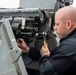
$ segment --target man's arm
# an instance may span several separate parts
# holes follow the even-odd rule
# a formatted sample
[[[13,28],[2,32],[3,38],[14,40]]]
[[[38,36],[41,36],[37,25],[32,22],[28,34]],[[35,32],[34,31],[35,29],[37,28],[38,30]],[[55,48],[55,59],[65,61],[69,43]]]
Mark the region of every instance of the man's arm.
[[[74,73],[76,73],[75,68],[76,67],[76,61],[73,59],[73,57],[75,55],[75,52],[73,52],[73,50],[71,49],[72,47],[71,46],[68,47],[68,44],[67,45],[65,44],[60,46],[60,48],[58,48],[58,50],[54,53],[54,55],[50,57],[50,56],[48,56],[48,53],[47,54],[46,53],[44,55],[43,54],[39,62],[40,73],[41,73],[41,75],[74,75]],[[49,50],[45,48],[45,50],[42,50],[41,52],[44,52],[45,50]],[[47,51],[46,52],[47,52]]]

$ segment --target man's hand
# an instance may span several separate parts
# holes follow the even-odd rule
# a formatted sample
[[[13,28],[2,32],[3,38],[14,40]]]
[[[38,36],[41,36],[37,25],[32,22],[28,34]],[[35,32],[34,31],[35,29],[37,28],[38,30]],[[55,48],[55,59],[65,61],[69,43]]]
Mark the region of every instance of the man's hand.
[[[45,43],[43,47],[42,45],[42,50],[41,48],[40,53],[42,57],[48,55],[46,56],[50,56],[50,52],[48,48],[47,43]]]
[[[18,40],[17,38],[17,43],[19,48],[21,49],[23,53],[28,53],[29,52],[29,48],[26,43],[23,39],[19,38]]]

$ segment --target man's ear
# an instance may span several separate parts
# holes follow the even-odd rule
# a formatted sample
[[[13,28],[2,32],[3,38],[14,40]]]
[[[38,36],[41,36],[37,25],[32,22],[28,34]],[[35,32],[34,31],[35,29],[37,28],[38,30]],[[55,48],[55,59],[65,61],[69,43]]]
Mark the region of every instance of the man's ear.
[[[71,20],[68,20],[67,23],[67,29],[70,29],[71,28],[73,24]]]

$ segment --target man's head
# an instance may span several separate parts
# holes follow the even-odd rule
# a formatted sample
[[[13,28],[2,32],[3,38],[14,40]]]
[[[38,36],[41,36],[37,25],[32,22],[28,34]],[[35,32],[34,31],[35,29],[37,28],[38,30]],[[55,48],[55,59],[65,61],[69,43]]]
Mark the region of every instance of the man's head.
[[[55,15],[55,24],[54,29],[56,32],[59,38],[64,38],[65,37],[76,28],[76,8],[72,6],[66,6],[62,8],[57,11]]]

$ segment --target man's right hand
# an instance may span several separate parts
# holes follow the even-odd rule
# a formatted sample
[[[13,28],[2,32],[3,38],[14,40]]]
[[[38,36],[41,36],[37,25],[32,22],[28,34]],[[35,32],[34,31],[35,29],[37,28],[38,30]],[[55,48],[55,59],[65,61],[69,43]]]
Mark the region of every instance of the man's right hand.
[[[40,51],[40,53],[42,57],[45,56],[50,56],[50,51],[49,51],[47,43],[45,42]]]
[[[26,43],[23,39],[19,38],[18,40],[17,38],[17,43],[19,48],[21,49],[23,53],[29,53],[30,48],[28,47]]]

